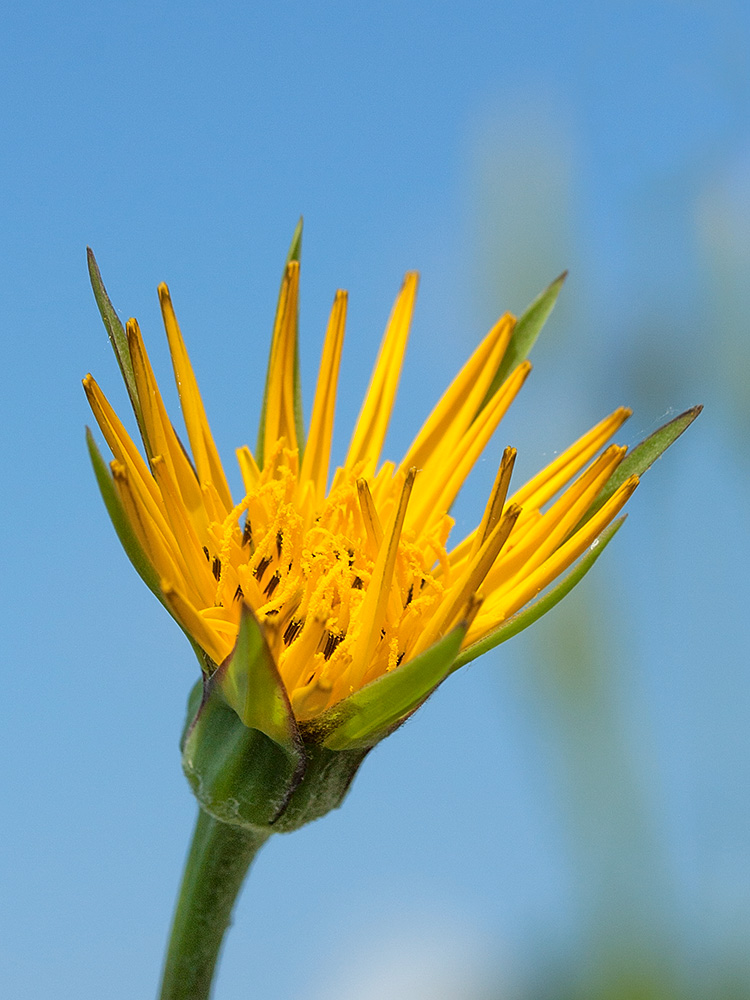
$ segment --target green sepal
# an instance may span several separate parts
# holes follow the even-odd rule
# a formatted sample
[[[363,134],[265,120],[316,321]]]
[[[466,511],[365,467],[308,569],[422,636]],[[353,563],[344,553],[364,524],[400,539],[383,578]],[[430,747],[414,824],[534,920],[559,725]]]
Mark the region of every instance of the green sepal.
[[[567,274],[567,270],[557,278],[530,304],[517,321],[509,343],[489,388],[477,412],[478,415],[498,388],[519,364],[527,358],[554,306]]]
[[[178,624],[188,639],[203,669],[208,669],[207,655],[177,620],[165,600],[161,591],[159,578],[133,530],[118,495],[109,469],[99,451],[90,429],[86,427],[86,438],[88,450],[99,489],[106,508],[119,540],[131,563],[143,581]]]
[[[594,515],[625,481],[633,475],[642,475],[684,432],[703,410],[702,404],[689,409],[665,424],[629,451],[602,488],[575,529],[576,531]]]
[[[89,454],[99,489],[108,513],[121,544],[132,564],[148,588],[164,603],[157,574],[144,552],[126,514],[116,490],[110,471],[97,446],[90,428],[86,427],[86,440]]]
[[[288,753],[298,758],[301,750],[301,741],[287,693],[260,625],[250,607],[243,603],[237,640],[233,651],[219,667],[212,679],[229,705],[234,709],[245,726],[261,731]]]
[[[184,753],[186,742],[193,724],[200,709],[204,697],[205,685],[205,680],[201,677],[193,686],[188,697],[187,711],[179,743],[180,752]]]
[[[370,747],[338,751],[315,745],[305,745],[305,769],[300,781],[295,787],[283,811],[274,821],[272,828],[274,832],[291,832],[316,819],[320,818],[341,805],[361,764],[369,751]]]
[[[301,386],[298,339],[294,351],[294,409],[295,423],[299,452],[299,458],[301,463],[304,448],[305,436]],[[271,354],[273,347],[273,342],[269,354],[269,359],[259,426],[255,458],[258,465],[262,470],[264,460],[264,444],[265,420],[269,383],[271,372]],[[303,220],[301,216],[295,228],[285,263],[285,267],[292,261],[300,262],[303,230]],[[281,301],[281,288],[277,302],[277,314]],[[282,289],[284,279],[282,274]]]
[[[209,678],[204,683],[203,695],[199,709],[187,728],[182,747],[183,770],[201,807],[221,822],[248,828],[265,828],[272,824],[285,807],[304,770],[304,757],[291,754],[259,730],[246,727]]]
[[[120,319],[110,300],[105,287],[92,249],[87,247],[88,269],[92,288],[97,305],[120,368],[139,427],[143,427],[142,414],[126,332]]]
[[[606,527],[592,543],[585,554],[579,559],[563,579],[541,597],[505,621],[481,639],[467,647],[458,655],[453,666],[454,670],[459,668],[523,631],[548,612],[566,596],[583,578],[589,571],[627,518],[623,516]]]
[[[271,832],[290,832],[324,815],[341,804],[367,751],[362,749],[337,752],[318,746],[304,746],[297,760],[259,730],[246,727],[237,714],[226,702],[213,681],[209,680],[195,686],[190,696],[187,721],[181,746],[184,772],[201,807],[218,821],[249,830]]]
[[[452,670],[466,631],[466,625],[460,625],[420,655],[376,679],[337,704],[310,723],[301,726],[303,737],[336,751],[370,748],[388,735],[422,704]]]

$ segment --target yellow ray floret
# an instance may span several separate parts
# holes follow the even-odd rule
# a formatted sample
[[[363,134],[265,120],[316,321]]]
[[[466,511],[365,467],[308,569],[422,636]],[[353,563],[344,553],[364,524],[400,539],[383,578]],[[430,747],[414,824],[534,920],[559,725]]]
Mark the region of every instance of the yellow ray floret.
[[[356,425],[344,467],[349,469],[361,463],[363,475],[372,475],[377,465],[391,415],[410,327],[418,283],[418,274],[411,272],[405,276],[403,285],[392,311],[377,361],[359,418]]]
[[[339,290],[336,294],[326,334],[313,407],[309,435],[300,472],[300,484],[312,481],[316,502],[320,502],[324,498],[329,468],[331,443],[339,368],[343,344],[347,307],[347,292]]]
[[[175,314],[167,285],[162,282],[158,290],[163,319],[168,339],[181,406],[198,477],[201,483],[213,483],[227,508],[232,509],[231,495],[209,426],[198,387]]]
[[[277,442],[283,439],[289,448],[298,448],[294,402],[297,338],[299,274],[299,262],[292,260],[287,265],[281,290],[273,334],[266,392],[263,449],[264,458],[273,450]]]
[[[91,375],[83,381],[87,396],[112,455],[113,488],[135,538],[159,581],[165,604],[205,655],[208,674],[233,652],[244,607],[249,607],[259,622],[298,721],[311,720],[358,689],[427,651],[460,622],[466,626],[465,647],[489,635],[542,591],[580,557],[618,513],[638,484],[632,475],[602,504],[600,494],[623,459],[626,449],[606,444],[631,412],[623,407],[601,422],[515,493],[509,490],[516,450],[506,447],[478,528],[449,549],[450,507],[531,370],[522,360],[493,392],[516,326],[513,316],[502,316],[475,350],[424,423],[400,464],[380,458],[395,398],[416,295],[417,274],[408,273],[392,311],[346,458],[328,485],[333,422],[347,308],[346,292],[336,292],[325,338],[306,448],[302,451],[296,366],[299,263],[293,259],[286,267],[274,327],[257,456],[245,445],[236,452],[245,493],[232,498],[166,284],[158,289],[190,452],[186,450],[168,415],[136,321],[127,323],[127,340],[145,454],[144,459]]]

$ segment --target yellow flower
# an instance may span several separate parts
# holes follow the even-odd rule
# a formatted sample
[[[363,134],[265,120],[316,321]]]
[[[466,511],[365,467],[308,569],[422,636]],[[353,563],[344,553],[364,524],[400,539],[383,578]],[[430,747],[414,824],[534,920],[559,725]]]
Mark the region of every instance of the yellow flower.
[[[332,430],[347,304],[346,292],[336,293],[325,339],[307,442],[302,443],[296,382],[299,261],[291,258],[285,270],[273,334],[259,441],[255,455],[246,445],[237,451],[245,495],[232,498],[166,285],[158,289],[191,455],[187,453],[168,416],[136,320],[127,323],[127,348],[134,401],[146,451],[144,459],[91,375],[83,381],[88,399],[115,461],[110,464],[117,496],[169,610],[202,652],[207,675],[228,659],[236,645],[243,606],[258,620],[298,722],[311,721],[372,681],[414,660],[462,623],[461,649],[467,650],[495,632],[584,553],[625,504],[639,481],[630,475],[589,518],[585,517],[624,457],[626,449],[613,444],[600,451],[631,412],[622,407],[602,421],[523,487],[510,489],[515,450],[506,448],[479,526],[459,543],[452,542],[450,508],[465,480],[531,370],[524,359],[497,385],[517,321],[509,313],[500,318],[476,349],[424,423],[401,462],[383,461],[380,454],[392,412],[417,289],[417,274],[407,274],[392,311],[348,453],[328,484]]]

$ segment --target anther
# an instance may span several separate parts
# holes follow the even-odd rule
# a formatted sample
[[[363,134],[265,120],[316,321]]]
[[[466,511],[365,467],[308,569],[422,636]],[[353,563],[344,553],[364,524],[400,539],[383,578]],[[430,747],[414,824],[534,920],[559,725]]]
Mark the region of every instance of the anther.
[[[249,517],[247,517],[244,525],[242,539],[242,546],[249,545],[252,549],[253,545],[253,539],[252,526]]]
[[[221,576],[222,566],[221,561],[219,557],[214,557],[212,565],[212,572],[217,581],[219,581]]]
[[[259,581],[261,580],[266,570],[272,561],[272,557],[267,557],[260,560],[254,572],[255,578]]]
[[[264,592],[266,597],[271,598],[280,581],[280,576],[278,572],[275,572],[270,579],[266,587]]]
[[[345,637],[345,633],[335,633],[328,631],[326,634],[326,640],[323,652],[324,659],[328,661],[340,643]]]
[[[291,619],[283,635],[283,640],[286,645],[289,645],[294,640],[301,630],[304,624],[304,620]]]

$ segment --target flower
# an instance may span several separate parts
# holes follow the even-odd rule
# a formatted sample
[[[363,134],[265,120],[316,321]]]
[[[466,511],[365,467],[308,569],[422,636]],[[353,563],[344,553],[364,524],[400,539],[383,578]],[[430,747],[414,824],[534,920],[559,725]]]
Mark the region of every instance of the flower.
[[[451,504],[531,370],[525,355],[554,303],[562,279],[555,282],[519,320],[504,314],[480,343],[424,423],[401,462],[382,461],[381,452],[392,411],[417,291],[417,274],[407,274],[392,311],[347,455],[328,485],[332,429],[347,306],[346,292],[336,292],[326,334],[307,441],[302,428],[297,362],[299,243],[297,234],[284,273],[274,326],[257,449],[241,446],[237,453],[245,495],[231,495],[166,284],[158,290],[190,452],[184,447],[169,418],[136,320],[121,328],[90,255],[93,286],[126,382],[146,452],[145,459],[90,374],[83,383],[97,423],[113,455],[110,474],[90,442],[98,480],[117,530],[133,562],[190,639],[201,661],[205,688],[217,689],[245,726],[263,733],[298,761],[300,742],[335,750],[370,747],[404,720],[452,670],[526,626],[560,599],[588,569],[620,523],[612,523],[639,483],[636,473],[656,458],[623,464],[627,449],[607,443],[631,413],[620,407],[584,435],[527,484],[511,489],[515,450],[506,447],[478,527],[456,545],[451,538]],[[533,600],[583,555],[576,569],[548,596]]]

